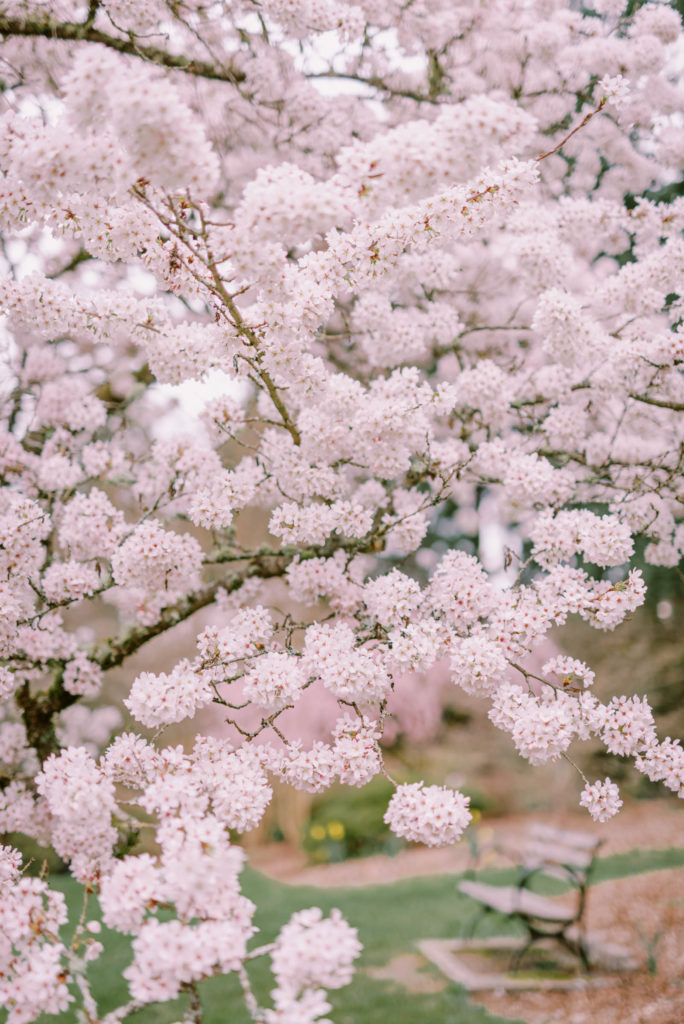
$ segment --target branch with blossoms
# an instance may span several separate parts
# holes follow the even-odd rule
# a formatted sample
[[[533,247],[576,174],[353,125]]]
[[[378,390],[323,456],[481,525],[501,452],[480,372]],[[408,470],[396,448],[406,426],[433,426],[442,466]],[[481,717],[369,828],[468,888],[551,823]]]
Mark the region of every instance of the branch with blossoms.
[[[176,53],[146,43],[132,33],[115,35],[94,26],[94,19],[90,14],[84,22],[61,21],[39,12],[35,18],[20,18],[8,16],[0,11],[0,34],[7,39],[26,38],[53,40],[76,43],[98,44],[121,54],[134,57],[154,65],[210,80],[236,84],[244,81],[244,73],[236,69]],[[105,5],[98,5],[104,12]]]
[[[241,67],[220,59],[208,60],[195,56],[189,56],[146,42],[147,34],[141,35],[116,25],[109,19],[109,31],[95,25],[96,18],[103,27],[107,22],[100,16],[105,14],[107,4],[98,4],[83,22],[62,21],[45,15],[42,10],[35,18],[22,18],[7,16],[0,11],[0,35],[9,39],[18,38],[56,40],[68,43],[82,43],[99,45],[123,55],[133,57],[162,68],[209,81],[241,86],[245,83],[247,76]],[[325,78],[341,81],[355,81],[374,91],[393,97],[409,99],[419,103],[435,104],[438,99],[430,93],[394,85],[380,76],[338,71],[332,67],[323,72],[309,72],[306,76],[312,79]],[[197,32],[190,23],[180,18],[176,5],[169,5],[170,21],[182,24],[190,36],[197,38]],[[239,34],[244,39],[247,33],[243,31]],[[157,34],[167,35],[168,29]]]

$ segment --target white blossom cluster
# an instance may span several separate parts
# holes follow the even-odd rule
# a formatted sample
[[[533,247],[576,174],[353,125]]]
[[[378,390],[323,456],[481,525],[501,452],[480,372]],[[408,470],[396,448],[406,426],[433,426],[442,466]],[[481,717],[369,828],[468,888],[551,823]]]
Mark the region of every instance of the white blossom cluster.
[[[617,813],[622,805],[618,788],[607,776],[604,782],[599,781],[586,785],[580,797],[580,805],[586,808],[594,820],[601,822],[607,821]]]
[[[470,821],[469,798],[457,791],[438,786],[425,786],[421,783],[399,785],[385,813],[385,820],[396,834],[409,840],[423,843],[429,846],[438,846],[451,844],[460,837]]]
[[[313,988],[334,989],[342,987],[351,981],[353,970],[352,964],[361,952],[356,930],[350,927],[338,910],[332,910],[328,918],[323,918],[321,910],[316,907],[294,913],[290,920],[281,930],[271,957],[273,970],[279,989],[290,997],[298,997],[303,990]]]

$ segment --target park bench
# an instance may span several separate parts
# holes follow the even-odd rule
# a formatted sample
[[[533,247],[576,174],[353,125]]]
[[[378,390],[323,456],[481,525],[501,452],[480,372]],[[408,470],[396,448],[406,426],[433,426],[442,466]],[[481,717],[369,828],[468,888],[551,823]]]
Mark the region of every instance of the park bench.
[[[477,881],[463,881],[458,885],[459,891],[479,903],[485,912],[495,911],[520,922],[527,929],[527,941],[514,956],[511,965],[512,969],[517,969],[523,957],[533,944],[539,940],[551,938],[559,942],[580,960],[585,969],[591,969],[583,927],[587,891],[598,849],[602,842],[591,835],[535,823],[530,830],[522,873],[516,884],[506,886],[487,884]],[[530,887],[534,879],[541,875],[557,879],[574,890],[572,904],[532,892]],[[474,923],[471,932],[477,927],[479,917]]]

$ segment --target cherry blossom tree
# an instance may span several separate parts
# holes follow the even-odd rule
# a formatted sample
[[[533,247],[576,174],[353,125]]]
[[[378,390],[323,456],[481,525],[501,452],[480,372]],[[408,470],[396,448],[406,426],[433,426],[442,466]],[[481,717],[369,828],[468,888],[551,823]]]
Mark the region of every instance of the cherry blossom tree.
[[[25,834],[55,849],[79,882],[98,893],[106,925],[133,937],[128,1002],[106,1018],[112,1024],[146,1003],[189,995],[188,1019],[200,1020],[202,978],[235,971],[251,1019],[269,1024],[323,1024],[329,991],[348,983],[360,947],[355,930],[336,913],[298,912],[269,947],[256,944],[252,904],[239,891],[244,854],[230,839],[260,822],[276,779],[314,793],[338,781],[358,787],[385,769],[381,742],[397,681],[411,673],[419,706],[421,675],[441,662],[533,766],[567,756],[572,744],[592,736],[682,797],[684,756],[677,740],[658,738],[647,697],[626,695],[604,704],[592,691],[593,672],[579,657],[558,654],[532,673],[528,656],[571,614],[602,630],[614,630],[644,599],[644,582],[633,562],[635,538],[644,539],[648,562],[674,568],[683,549],[684,201],[670,185],[684,158],[679,14],[663,3],[429,0],[0,0],[2,130],[0,134],[3,346],[0,529],[0,831]],[[90,1023],[102,1019],[87,981],[91,963],[106,952],[86,914],[63,944],[64,898],[22,869],[20,852],[0,849],[0,1001],[16,1024],[78,1004]],[[397,835],[430,844],[452,843],[469,824],[468,799],[455,790],[419,783],[397,787],[385,818]],[[524,550],[503,583],[454,542],[436,551],[428,534],[447,506],[475,530],[483,494]],[[202,729],[186,747],[171,745],[164,730],[212,706],[232,727],[232,740]],[[334,704],[336,722],[324,738],[303,741],[296,710],[319,693]],[[152,638],[176,635],[185,622],[197,639],[168,673],[145,656]],[[122,700],[129,724],[97,704],[101,685],[136,654],[138,667]],[[619,810],[620,796],[611,780],[586,780],[579,802],[600,822]],[[259,1006],[245,964],[270,955],[275,985],[269,1006]],[[169,411],[180,384],[206,382],[195,425]],[[142,818],[154,837],[141,848],[133,838]]]

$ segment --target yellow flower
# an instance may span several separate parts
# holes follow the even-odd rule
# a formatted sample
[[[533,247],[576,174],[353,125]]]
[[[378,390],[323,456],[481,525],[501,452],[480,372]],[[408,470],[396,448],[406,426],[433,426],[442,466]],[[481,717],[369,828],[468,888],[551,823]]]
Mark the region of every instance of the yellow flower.
[[[327,832],[331,839],[336,840],[340,840],[344,837],[345,833],[344,825],[341,822],[336,821],[328,823]]]
[[[310,828],[309,833],[312,838],[317,841],[320,841],[324,839],[326,835],[326,831],[324,827],[320,825],[312,825]]]

